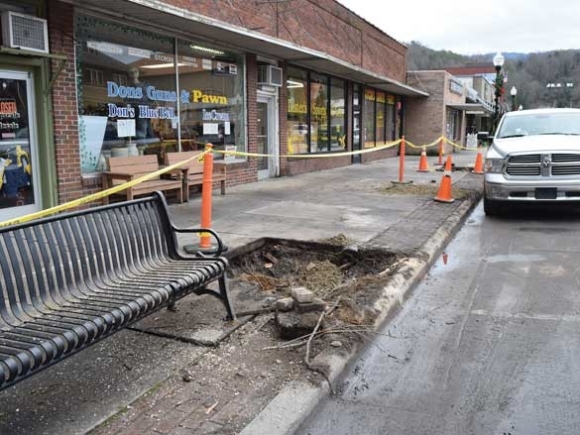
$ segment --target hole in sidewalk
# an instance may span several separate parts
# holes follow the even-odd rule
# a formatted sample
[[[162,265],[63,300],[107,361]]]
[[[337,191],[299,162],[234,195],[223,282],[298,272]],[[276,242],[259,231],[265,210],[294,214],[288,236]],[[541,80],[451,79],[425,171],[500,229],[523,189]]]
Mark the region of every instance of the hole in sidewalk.
[[[269,296],[277,299],[289,296],[292,287],[306,287],[330,305],[340,297],[340,304],[337,310],[337,317],[344,322],[357,325],[371,324],[375,316],[373,305],[382,293],[384,287],[390,278],[389,268],[398,258],[396,254],[384,250],[342,245],[351,241],[345,238],[336,237],[323,242],[304,242],[281,239],[264,238],[231,251],[228,256],[230,260],[230,289],[240,303],[245,299],[265,298]]]

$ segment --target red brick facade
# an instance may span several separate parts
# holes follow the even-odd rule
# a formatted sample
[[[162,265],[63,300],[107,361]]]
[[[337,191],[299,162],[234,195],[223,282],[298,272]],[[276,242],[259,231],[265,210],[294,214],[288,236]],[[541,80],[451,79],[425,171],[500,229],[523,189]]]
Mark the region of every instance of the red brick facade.
[[[67,55],[67,60],[63,69],[57,77],[59,61],[52,61],[52,74],[56,79],[52,90],[53,112],[53,117],[59,202],[65,202],[82,197],[87,192],[82,190],[78,132],[78,114],[77,109],[74,34],[74,10],[72,6],[54,0],[50,0],[47,5],[50,49],[51,53]]]
[[[323,52],[352,64],[389,77],[401,82],[405,82],[406,66],[406,47],[382,32],[334,0],[294,0],[286,2],[272,3],[243,0],[167,0],[166,3],[243,28],[249,29],[290,42],[294,44]]]

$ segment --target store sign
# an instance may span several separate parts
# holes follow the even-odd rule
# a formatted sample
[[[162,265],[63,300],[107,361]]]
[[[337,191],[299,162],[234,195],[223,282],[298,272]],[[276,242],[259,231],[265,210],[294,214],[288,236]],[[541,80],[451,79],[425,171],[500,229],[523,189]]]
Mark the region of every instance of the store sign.
[[[449,82],[449,87],[451,92],[459,95],[463,95],[463,84],[461,81],[454,79],[450,79]]]
[[[118,97],[121,98],[142,100],[146,95],[146,98],[152,101],[175,102],[177,101],[177,93],[174,91],[159,90],[152,86],[141,87],[139,86],[125,86],[117,84],[116,82],[108,81],[107,84],[107,96],[110,98],[114,98]]]
[[[225,122],[230,121],[230,114],[226,112],[219,112],[215,110],[208,111],[208,110],[203,109],[202,112],[202,120],[205,121],[223,121]]]
[[[195,89],[190,92],[183,89],[180,94],[180,99],[181,103],[185,104],[196,103],[203,103],[219,105],[229,105],[228,97],[221,95],[206,94],[200,90]]]
[[[147,105],[139,105],[135,107],[129,106],[131,105],[122,106],[111,103],[107,103],[108,117],[117,118],[133,119],[138,115],[139,118],[148,119],[172,119],[176,116],[174,107],[157,107],[153,108]]]
[[[15,101],[0,101],[0,115],[3,116],[11,116],[18,115],[17,105]]]
[[[107,81],[107,96],[110,98],[121,98],[131,100],[141,100],[145,99],[158,102],[173,102],[177,101],[177,93],[174,91],[158,90],[153,86],[147,86],[143,87],[137,86],[124,86],[112,81]],[[130,105],[119,105],[112,103],[107,103],[108,117],[131,119],[137,117],[147,119],[172,119],[176,116],[174,107],[158,107],[152,108],[150,105],[140,104],[135,107]]]
[[[288,110],[289,113],[306,114],[307,114],[307,105],[305,104],[298,104],[297,103],[289,105]]]
[[[19,120],[21,116],[18,111],[17,104],[15,100],[0,100],[0,129],[2,132],[2,139],[6,139],[15,138],[15,131],[20,130],[20,124],[15,120]]]

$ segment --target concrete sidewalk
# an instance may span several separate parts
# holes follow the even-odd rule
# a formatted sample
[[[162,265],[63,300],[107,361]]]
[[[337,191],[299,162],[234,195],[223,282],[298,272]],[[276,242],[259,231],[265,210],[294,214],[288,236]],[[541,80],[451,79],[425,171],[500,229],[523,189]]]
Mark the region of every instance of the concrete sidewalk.
[[[0,433],[23,434],[147,434],[238,433],[245,427],[245,434],[290,433],[326,392],[326,387],[313,373],[306,375],[299,368],[301,355],[288,363],[268,354],[259,354],[268,329],[268,319],[251,318],[216,349],[200,346],[201,338],[224,332],[224,325],[216,314],[215,301],[197,297],[180,301],[178,315],[165,311],[153,315],[135,328],[123,332],[1,393],[0,416]],[[428,269],[481,195],[483,177],[464,171],[453,172],[454,191],[462,192],[463,199],[450,204],[435,203],[428,188],[438,186],[443,172],[417,173],[418,157],[408,157],[405,179],[426,189],[388,189],[398,176],[398,158],[386,159],[368,164],[264,181],[230,188],[225,196],[214,195],[213,227],[233,249],[263,237],[315,241],[343,235],[361,245],[379,247],[405,256],[406,260],[400,263],[383,297],[375,303],[381,312],[374,325],[378,327]],[[198,197],[185,204],[171,205],[171,212],[176,226],[190,227],[199,225],[200,201]],[[343,367],[358,350],[357,346],[325,357],[331,379],[337,379]],[[463,151],[453,155],[456,167],[473,166],[476,153]],[[176,337],[148,333],[154,330],[175,333]],[[192,244],[195,240],[180,238],[180,244]],[[224,391],[232,397],[224,402]],[[437,158],[428,159],[432,167]],[[259,377],[248,376],[257,370]],[[245,367],[250,360],[255,367]]]

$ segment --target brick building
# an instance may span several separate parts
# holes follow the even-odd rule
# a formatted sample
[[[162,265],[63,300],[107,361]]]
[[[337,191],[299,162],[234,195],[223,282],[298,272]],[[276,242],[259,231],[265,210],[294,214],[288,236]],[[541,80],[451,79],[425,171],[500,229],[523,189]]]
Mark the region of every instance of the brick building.
[[[407,84],[423,91],[430,96],[425,98],[408,99],[406,105],[405,130],[406,138],[414,144],[419,145],[430,143],[439,137],[444,136],[463,146],[473,143],[474,147],[477,141],[475,132],[484,130],[488,128],[493,110],[492,103],[481,97],[479,92],[473,88],[473,83],[478,84],[479,79],[472,77],[470,82],[467,76],[458,77],[445,70],[434,70],[430,71],[409,71],[407,77]],[[453,151],[453,146],[447,143],[445,147],[445,152]],[[410,149],[409,153],[420,153],[418,149]],[[429,150],[432,154],[437,152],[437,147]],[[488,92],[483,96],[489,97]]]
[[[155,153],[162,163],[164,152],[197,149],[209,141],[219,150],[270,154],[269,158],[226,157],[229,185],[364,162],[396,153],[394,149],[354,156],[311,159],[303,157],[376,147],[402,135],[404,116],[414,98],[424,99],[428,93],[406,84],[406,47],[333,0],[0,0],[3,39],[0,49],[0,169],[4,186],[0,189],[0,221],[85,196],[102,188],[101,177],[108,157]]]

